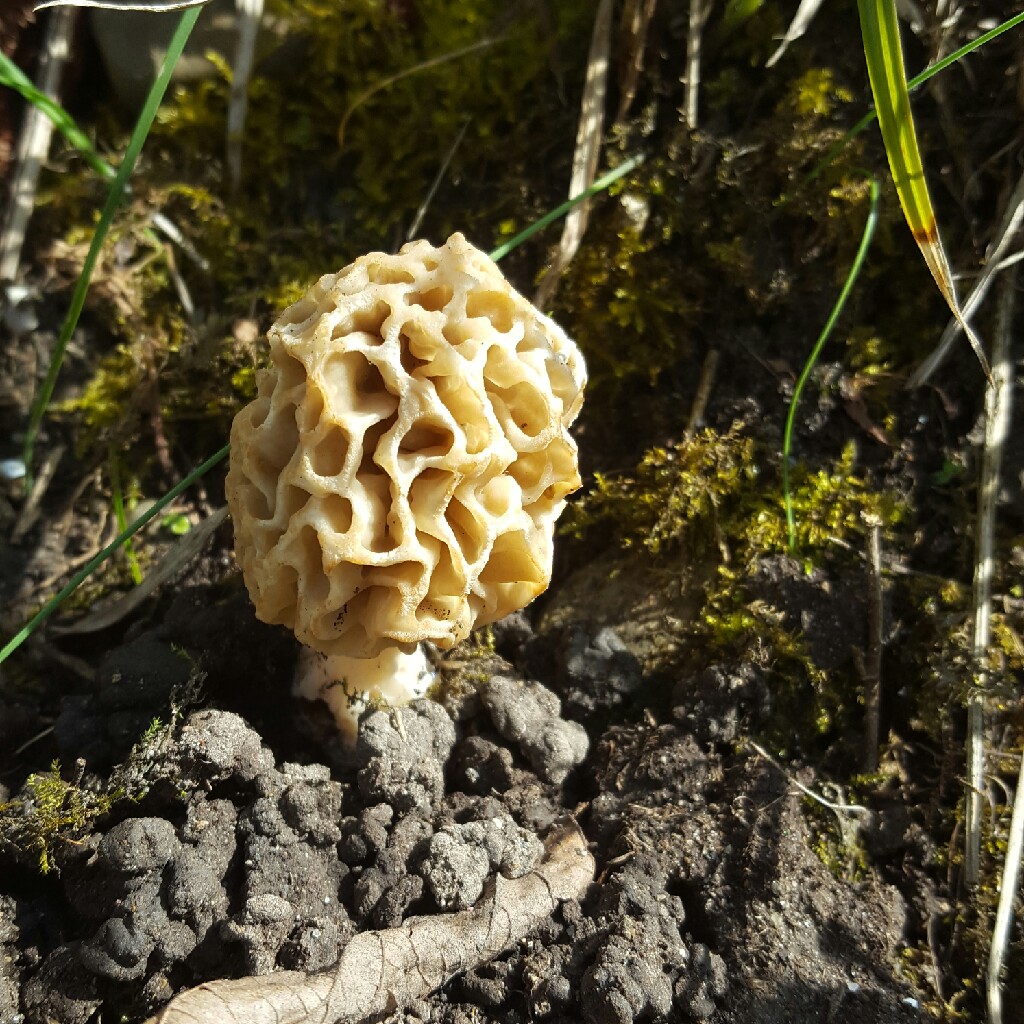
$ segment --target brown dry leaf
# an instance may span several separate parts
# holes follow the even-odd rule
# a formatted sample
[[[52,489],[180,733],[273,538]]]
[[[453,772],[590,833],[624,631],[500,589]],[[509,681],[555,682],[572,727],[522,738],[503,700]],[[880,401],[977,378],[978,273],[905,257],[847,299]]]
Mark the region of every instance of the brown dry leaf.
[[[464,912],[411,918],[397,928],[359,933],[349,942],[333,969],[317,975],[292,972],[208,983],[179,995],[146,1024],[351,1024],[376,1019],[436,990],[453,976],[504,953],[546,921],[562,901],[581,898],[594,877],[595,863],[579,826],[571,822],[548,836],[545,858],[535,870],[513,881],[500,876],[476,906]]]

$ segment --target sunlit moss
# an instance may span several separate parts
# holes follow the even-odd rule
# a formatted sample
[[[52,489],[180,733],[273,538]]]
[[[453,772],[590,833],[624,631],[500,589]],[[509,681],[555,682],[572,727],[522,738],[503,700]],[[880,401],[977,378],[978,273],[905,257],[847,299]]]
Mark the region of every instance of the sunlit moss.
[[[91,821],[107,812],[122,792],[96,793],[85,790],[63,778],[59,762],[54,761],[49,771],[30,775],[26,781],[24,797],[0,805],[0,842],[10,844],[37,858],[40,871],[46,874],[53,866],[53,849],[57,842],[71,842],[88,827]]]

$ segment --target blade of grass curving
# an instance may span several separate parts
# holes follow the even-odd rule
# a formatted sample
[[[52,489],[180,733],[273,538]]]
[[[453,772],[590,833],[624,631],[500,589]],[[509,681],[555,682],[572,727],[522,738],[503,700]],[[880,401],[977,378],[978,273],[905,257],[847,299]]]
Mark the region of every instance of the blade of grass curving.
[[[197,467],[122,532],[93,558],[53,597],[28,622],[0,651],[1,664],[29,638],[92,573],[110,557],[127,541],[167,507],[193,483],[225,458],[230,450],[227,444]]]
[[[877,224],[880,189],[877,179],[872,178],[870,184],[870,205],[861,240],[855,257],[840,293],[797,381],[789,407],[785,427],[782,460],[782,481],[790,552],[794,551],[796,546],[796,527],[791,495],[789,467],[796,410],[803,390],[825,344],[842,312],[852,288],[860,273]]]
[[[858,0],[864,51],[879,124],[893,179],[905,217],[937,287],[964,331],[987,378],[991,381],[991,372],[987,360],[975,335],[963,317],[945,250],[942,243],[923,168],[910,103],[897,17],[895,0]]]
[[[62,106],[34,85],[8,57],[0,52],[0,85],[6,86],[17,92],[29,103],[50,119],[54,125],[74,148],[79,151],[88,164],[105,180],[112,181],[117,173],[98,153],[89,138]]]
[[[378,92],[413,74],[434,68],[487,48],[504,41],[505,37],[500,36],[492,38],[485,38],[461,48],[426,60],[379,80],[360,92],[349,104],[342,117],[337,131],[338,147],[343,149],[348,124],[355,111]]]
[[[1016,15],[961,47],[922,71],[907,82],[908,91],[914,91],[933,77],[976,50],[1024,22],[1024,12]],[[854,138],[877,118],[877,110],[873,107],[834,144],[804,180],[803,185],[811,183],[829,166],[849,143]]]
[[[23,458],[26,468],[25,488],[27,493],[31,487],[33,449],[40,425],[50,401],[68,344],[78,323],[95,266],[115,213],[125,193],[127,184],[169,82],[173,70],[202,9],[196,6],[183,14],[169,44],[157,77],[151,88],[101,212],[98,224],[72,297],[71,304],[59,334],[46,377],[33,403],[23,449]]]
[[[161,498],[146,512],[125,529],[81,569],[0,651],[0,665],[19,648],[63,603],[100,566],[137,532],[162,511],[189,486],[224,459],[229,454],[230,446],[226,445],[194,470]],[[583,193],[562,204],[507,242],[495,249],[490,255],[496,262],[538,231],[563,215],[576,204],[610,186],[613,182],[638,166],[644,159],[639,153],[599,179]]]
[[[490,254],[490,258],[497,262],[528,239],[564,215],[575,206],[606,189],[617,180],[633,170],[643,162],[644,158],[643,154],[636,154],[598,179],[588,188],[556,207],[507,241],[495,248]]]

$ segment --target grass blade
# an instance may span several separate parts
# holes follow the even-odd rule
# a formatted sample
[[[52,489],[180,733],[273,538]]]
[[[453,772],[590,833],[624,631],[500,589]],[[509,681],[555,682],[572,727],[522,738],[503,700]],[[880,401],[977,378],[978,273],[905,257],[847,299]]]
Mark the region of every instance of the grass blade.
[[[870,185],[870,207],[861,240],[852,265],[840,293],[797,381],[790,404],[785,425],[782,464],[783,490],[790,552],[796,548],[796,528],[790,484],[789,467],[796,410],[803,390],[825,344],[842,312],[849,295],[861,269],[877,224],[880,188],[877,179],[872,179]]]
[[[32,460],[35,441],[42,420],[50,401],[68,344],[78,323],[85,301],[92,275],[115,213],[125,193],[129,179],[167,87],[173,70],[202,9],[196,6],[183,14],[169,45],[159,72],[137,121],[120,167],[111,186],[72,298],[70,307],[61,328],[46,377],[32,406],[23,449],[23,458],[26,468],[25,488],[27,493],[31,488]]]
[[[913,77],[907,82],[908,90],[912,92],[941,72],[971,53],[1024,22],[1024,12],[1016,15],[949,54]],[[877,110],[873,107],[835,143],[805,179],[804,184],[810,184],[830,165],[848,144],[855,137],[877,118]]]
[[[159,514],[193,483],[225,458],[229,451],[229,446],[225,445],[188,475],[124,530],[109,544],[99,552],[53,597],[28,622],[0,651],[1,664],[29,638],[95,570],[114,554],[128,540]]]
[[[556,207],[507,241],[498,246],[489,254],[491,259],[497,262],[529,238],[570,211],[574,206],[585,201],[592,196],[606,189],[613,183],[633,170],[642,163],[644,158],[642,154],[637,154],[627,160],[595,181],[589,188]]]
[[[80,152],[89,165],[105,180],[110,181],[114,179],[116,172],[96,151],[91,141],[64,108],[44,92],[37,88],[9,58],[0,51],[0,85],[7,86],[20,94],[27,102],[47,116],[71,145]]]
[[[941,239],[922,164],[911,108],[898,25],[895,0],[858,0],[864,50],[880,128],[896,190],[907,221],[935,283],[956,319],[964,330],[987,377],[991,381],[991,372],[978,340],[965,321],[960,307],[948,261]]]

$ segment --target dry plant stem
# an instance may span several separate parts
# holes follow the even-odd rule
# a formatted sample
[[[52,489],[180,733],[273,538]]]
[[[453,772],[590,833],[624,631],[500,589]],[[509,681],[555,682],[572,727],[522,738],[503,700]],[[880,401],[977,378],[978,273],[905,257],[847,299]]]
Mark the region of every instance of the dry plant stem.
[[[573,821],[547,838],[545,859],[533,872],[511,881],[498,874],[492,887],[476,906],[464,912],[411,918],[397,928],[360,933],[350,940],[334,968],[317,975],[289,972],[206,984],[179,995],[147,1024],[357,1024],[381,1017],[428,995],[454,976],[497,957],[533,932],[566,900],[581,898],[594,877],[595,862],[578,827]]]
[[[841,824],[845,824],[844,815],[849,816],[866,815],[870,813],[868,808],[857,804],[835,803],[828,800],[801,783],[788,772],[785,767],[759,744],[752,740],[747,739],[747,743],[755,752],[766,760],[782,774],[795,787],[806,796],[835,813]]]
[[[264,7],[264,0],[236,0],[239,30],[233,66],[227,118],[226,145],[226,159],[231,190],[237,189],[241,180],[242,162],[242,145],[248,101],[248,88],[253,68],[256,39]]]
[[[0,241],[0,281],[13,281],[17,275],[26,229],[33,209],[40,168],[49,150],[54,125],[50,118],[36,107],[30,105],[26,111],[19,141],[16,173],[10,187],[7,212]],[[63,67],[68,58],[71,38],[77,13],[73,8],[56,11],[49,19],[44,49],[40,59],[38,88],[56,102]]]
[[[998,304],[992,359],[993,384],[986,391],[986,431],[980,484],[974,574],[972,651],[976,665],[981,663],[990,641],[991,592],[994,561],[994,527],[1002,456],[1012,417],[1013,364],[1010,345],[1017,274],[1015,270],[1004,276]],[[967,785],[965,836],[965,880],[969,886],[977,886],[980,879],[980,832],[983,800],[984,747],[983,690],[986,679],[982,668],[968,700]]]
[[[1020,870],[1024,845],[1024,753],[1022,753],[1007,845],[1004,868],[999,890],[999,897],[986,976],[986,994],[990,1024],[1002,1024],[1002,996],[1000,980],[1006,950],[1009,943],[1014,907],[1020,879]]]
[[[975,655],[981,655],[978,621],[983,621],[985,645],[988,640],[995,510],[1002,450],[1011,424],[1014,363],[1011,345],[1018,272],[1015,268],[1003,278],[999,297],[992,364],[997,390],[986,396],[986,446],[983,464],[982,484],[979,495],[979,521],[975,584]],[[1014,805],[986,977],[986,994],[990,1024],[1002,1024],[1002,1009],[1000,975],[1012,921],[1024,833],[1024,756],[1023,754]],[[968,797],[973,796],[980,815],[982,775],[969,779]],[[981,733],[976,737],[972,731],[969,739],[980,743]],[[968,836],[969,841],[980,842],[980,836]],[[977,717],[981,720],[981,706],[979,698]],[[987,607],[979,606],[983,598]]]
[[[707,353],[703,362],[696,392],[691,409],[690,416],[684,432],[684,439],[689,440],[693,438],[696,432],[704,423],[704,418],[707,406],[714,383],[720,355],[719,350],[711,349]]]
[[[643,58],[649,25],[657,4],[657,0],[628,0],[624,6],[620,23],[620,36],[622,43],[620,58],[620,66],[621,70],[619,84],[620,102],[615,121],[621,121],[632,104],[643,68]]]
[[[863,673],[865,708],[865,729],[864,770],[870,774],[878,770],[878,753],[880,734],[882,627],[881,526],[876,519],[869,524],[868,545],[869,585],[868,600],[868,640]]]
[[[595,18],[588,58],[587,72],[577,132],[569,194],[573,196],[585,192],[593,183],[597,168],[603,131],[611,37],[612,0],[601,0]],[[566,217],[556,257],[535,295],[534,304],[541,309],[548,307],[555,293],[561,275],[577,251],[587,225],[589,202],[583,202],[572,208]]]
[[[58,444],[48,452],[36,478],[29,496],[19,515],[11,534],[11,542],[16,544],[22,540],[38,519],[42,500],[46,493],[66,450],[66,445]]]
[[[823,0],[801,0],[800,5],[779,46],[766,63],[766,67],[771,68],[782,56],[788,48],[790,44],[804,35],[822,5]]]
[[[698,103],[700,76],[702,33],[710,7],[710,0],[690,0],[686,63],[686,73],[684,85],[684,105],[686,126],[692,131],[696,130],[698,123]]]
[[[1024,173],[1018,180],[1002,218],[995,243],[973,288],[963,304],[962,309],[964,319],[970,319],[978,309],[986,296],[997,273],[1008,266],[1004,258],[1016,239],[1024,220]],[[918,386],[927,382],[946,357],[962,328],[960,321],[953,317],[946,327],[936,347],[908,379],[908,387]]]
[[[406,242],[413,241],[418,235],[421,224],[447,172],[453,158],[458,149],[461,145],[472,119],[467,118],[463,123],[428,191],[417,211],[406,235]]]

